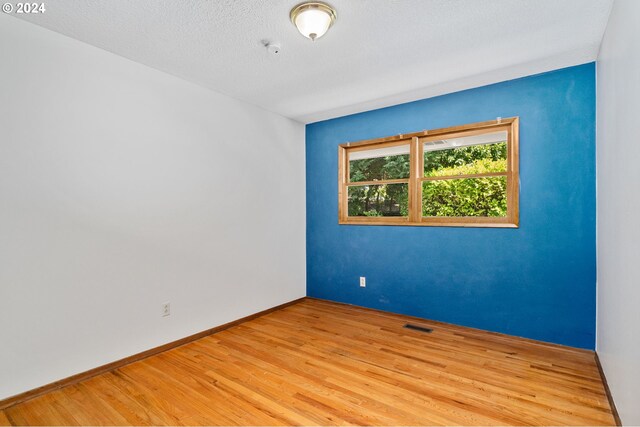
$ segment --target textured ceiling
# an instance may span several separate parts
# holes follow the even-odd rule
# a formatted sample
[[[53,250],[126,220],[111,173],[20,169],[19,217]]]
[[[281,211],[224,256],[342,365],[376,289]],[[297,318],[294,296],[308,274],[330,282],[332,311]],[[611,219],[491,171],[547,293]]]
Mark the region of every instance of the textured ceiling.
[[[595,60],[613,0],[330,0],[338,13],[338,20],[325,36],[314,43],[300,35],[290,22],[288,15],[296,0],[49,0],[46,13],[38,15],[14,15],[42,26],[141,63],[300,121],[309,122],[440,94]],[[278,42],[283,50],[276,56],[269,54],[263,46],[262,40]]]

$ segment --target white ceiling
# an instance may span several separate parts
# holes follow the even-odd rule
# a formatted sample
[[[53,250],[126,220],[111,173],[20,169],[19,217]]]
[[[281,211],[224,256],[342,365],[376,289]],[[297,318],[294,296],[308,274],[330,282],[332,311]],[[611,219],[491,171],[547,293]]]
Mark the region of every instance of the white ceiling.
[[[329,0],[338,12],[338,20],[325,36],[314,43],[300,35],[289,20],[289,12],[298,0],[48,0],[46,13],[38,15],[14,15],[55,31],[209,88],[303,122],[310,122],[427,97],[595,60],[613,0]],[[262,39],[281,43],[281,53],[276,56],[266,53]]]

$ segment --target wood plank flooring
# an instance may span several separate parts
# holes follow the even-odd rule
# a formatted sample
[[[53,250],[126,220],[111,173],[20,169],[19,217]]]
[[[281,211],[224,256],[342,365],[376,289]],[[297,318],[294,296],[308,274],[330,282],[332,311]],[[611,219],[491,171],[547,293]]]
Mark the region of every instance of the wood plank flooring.
[[[172,350],[0,411],[0,425],[615,425],[593,353],[476,330],[316,300],[307,300]],[[431,334],[402,328],[407,321],[435,329]]]

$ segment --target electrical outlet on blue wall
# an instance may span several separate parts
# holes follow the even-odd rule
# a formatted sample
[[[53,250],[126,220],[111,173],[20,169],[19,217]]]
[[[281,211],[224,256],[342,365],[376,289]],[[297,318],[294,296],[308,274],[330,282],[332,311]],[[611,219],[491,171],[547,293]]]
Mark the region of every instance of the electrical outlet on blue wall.
[[[595,337],[596,258],[595,253],[595,63],[582,65],[414,102],[311,124],[306,126],[307,238],[307,290],[309,296],[338,301],[593,350]],[[520,117],[520,229],[338,225],[337,189],[338,145],[342,143],[516,116]],[[376,286],[362,293],[351,281],[365,271],[376,276]]]

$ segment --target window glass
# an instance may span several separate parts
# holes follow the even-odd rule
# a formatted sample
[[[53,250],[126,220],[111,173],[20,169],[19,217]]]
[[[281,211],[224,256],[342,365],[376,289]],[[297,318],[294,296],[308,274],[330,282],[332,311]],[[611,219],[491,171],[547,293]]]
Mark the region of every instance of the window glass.
[[[358,182],[409,178],[410,172],[410,168],[409,145],[401,145],[383,148],[358,151],[354,151],[349,154],[349,182]]]
[[[424,177],[478,174],[507,171],[507,131],[502,131],[477,135],[437,140],[424,143]]]
[[[353,216],[376,217],[396,217],[408,215],[408,184],[383,184],[379,185],[348,186],[348,215]]]
[[[338,224],[371,224],[380,225],[517,228],[519,223],[519,157],[518,140],[519,118],[514,117],[437,129],[423,130],[370,140],[340,144],[338,163],[341,169],[338,174]]]
[[[426,217],[505,217],[507,213],[507,180],[505,176],[492,177],[431,180],[423,182],[422,203],[422,214]]]

